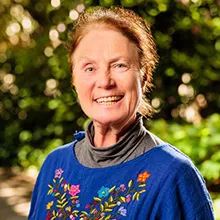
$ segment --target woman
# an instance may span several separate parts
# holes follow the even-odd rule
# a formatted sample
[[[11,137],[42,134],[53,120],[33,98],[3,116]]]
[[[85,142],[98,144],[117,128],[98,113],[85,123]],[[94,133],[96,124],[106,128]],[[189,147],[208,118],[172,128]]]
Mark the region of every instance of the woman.
[[[175,148],[152,134],[143,127],[141,115],[149,116],[152,111],[149,105],[143,98],[143,94],[151,89],[152,73],[157,62],[157,56],[153,39],[148,24],[141,18],[131,11],[120,8],[102,9],[101,7],[82,13],[73,29],[71,36],[72,40],[69,46],[72,78],[82,109],[92,121],[88,126],[85,132],[75,134],[76,141],[56,149],[46,159],[42,167],[34,189],[29,219],[33,220],[46,219],[93,219],[97,220],[120,219],[164,219],[168,220],[177,219],[214,219],[211,200],[202,177],[189,158]]]

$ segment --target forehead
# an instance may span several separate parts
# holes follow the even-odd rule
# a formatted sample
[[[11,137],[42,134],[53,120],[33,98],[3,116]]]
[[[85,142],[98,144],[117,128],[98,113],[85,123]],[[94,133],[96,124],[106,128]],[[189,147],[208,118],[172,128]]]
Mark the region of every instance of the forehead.
[[[84,57],[100,58],[109,58],[113,56],[123,57],[136,60],[138,56],[137,48],[135,44],[126,37],[123,34],[116,30],[102,27],[103,28],[90,29],[82,38],[78,44],[76,48],[72,57],[72,60],[75,61]]]

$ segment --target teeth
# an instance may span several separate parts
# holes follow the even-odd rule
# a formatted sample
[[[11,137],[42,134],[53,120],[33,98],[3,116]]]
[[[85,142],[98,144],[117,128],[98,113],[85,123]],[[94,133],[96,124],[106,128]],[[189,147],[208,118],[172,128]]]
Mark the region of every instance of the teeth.
[[[113,104],[117,101],[121,99],[121,97],[119,96],[113,96],[109,97],[105,97],[97,99],[96,101],[101,104],[109,104],[107,105]]]

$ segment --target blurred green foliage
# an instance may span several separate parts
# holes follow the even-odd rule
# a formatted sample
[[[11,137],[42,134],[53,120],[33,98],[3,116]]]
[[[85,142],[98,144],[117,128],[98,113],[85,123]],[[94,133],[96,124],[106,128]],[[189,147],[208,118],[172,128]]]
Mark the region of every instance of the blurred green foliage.
[[[18,165],[25,168],[32,166],[39,168],[48,152],[60,145],[73,140],[72,134],[77,130],[83,129],[87,121],[77,102],[76,94],[71,87],[71,75],[69,69],[67,54],[63,44],[67,39],[67,34],[78,15],[85,7],[100,5],[108,7],[118,5],[131,8],[151,23],[153,34],[157,43],[160,62],[154,76],[155,89],[151,95],[147,94],[153,105],[158,111],[154,118],[146,124],[149,129],[160,137],[176,146],[190,156],[213,188],[220,183],[220,154],[219,150],[220,142],[220,115],[220,91],[219,87],[220,79],[219,75],[220,59],[220,0],[99,0],[72,1],[66,0],[2,0],[0,4],[1,24],[0,35],[0,124],[1,128],[0,137],[0,166],[7,166]]]

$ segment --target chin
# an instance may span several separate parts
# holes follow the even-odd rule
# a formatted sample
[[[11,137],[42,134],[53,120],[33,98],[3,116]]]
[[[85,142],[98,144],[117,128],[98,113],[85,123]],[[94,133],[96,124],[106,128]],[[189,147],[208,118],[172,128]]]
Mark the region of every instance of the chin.
[[[126,115],[120,115],[118,114],[114,116],[112,115],[106,116],[106,115],[92,118],[92,120],[96,122],[105,126],[123,125],[127,120],[129,117]]]

